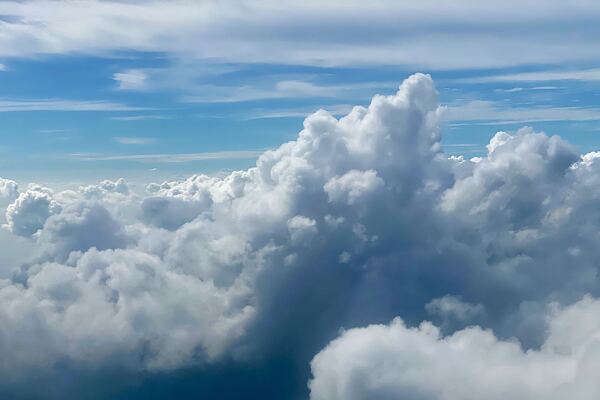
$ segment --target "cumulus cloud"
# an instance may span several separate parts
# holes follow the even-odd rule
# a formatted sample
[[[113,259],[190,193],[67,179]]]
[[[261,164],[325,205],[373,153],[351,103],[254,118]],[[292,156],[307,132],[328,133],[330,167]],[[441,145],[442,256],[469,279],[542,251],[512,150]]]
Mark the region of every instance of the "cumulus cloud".
[[[377,176],[376,171],[370,170],[364,172],[352,170],[340,177],[335,177],[331,179],[325,184],[324,188],[329,197],[329,201],[336,202],[345,202],[352,205],[364,198],[370,193],[374,192],[377,189],[384,186],[383,180]]]
[[[297,243],[306,243],[311,239],[317,234],[316,221],[312,219],[302,216],[296,216],[287,221],[288,228],[292,242]]]
[[[21,193],[14,202],[9,205],[5,213],[6,223],[6,227],[15,234],[21,236],[30,236],[38,232],[43,226],[46,220],[52,215],[60,212],[60,205],[53,199],[53,192],[51,189],[37,185],[31,185],[26,191]]]
[[[224,178],[196,176],[184,181],[148,186],[151,196],[138,200],[123,181],[106,181],[77,190],[56,193],[38,186],[31,187],[7,208],[7,226],[13,233],[30,236],[37,233],[39,244],[46,249],[45,256],[26,268],[17,281],[4,288],[19,306],[26,307],[36,304],[25,301],[35,292],[38,300],[52,304],[58,315],[35,310],[49,328],[35,337],[42,343],[56,337],[67,342],[83,340],[63,324],[68,318],[64,313],[98,291],[98,300],[110,313],[98,313],[109,327],[113,319],[122,317],[121,305],[140,301],[152,309],[155,298],[164,300],[168,295],[156,293],[141,278],[142,272],[165,283],[161,290],[185,291],[177,282],[199,287],[192,298],[180,301],[207,305],[200,312],[213,309],[212,302],[220,307],[199,325],[192,325],[185,309],[172,310],[172,317],[182,321],[171,350],[158,345],[159,358],[178,361],[158,361],[148,354],[137,364],[139,369],[182,365],[208,359],[224,351],[227,337],[253,339],[242,335],[245,330],[256,330],[268,322],[260,312],[279,296],[279,287],[263,287],[274,273],[283,286],[291,277],[277,272],[283,264],[293,271],[303,269],[307,258],[326,256],[337,235],[325,220],[345,221],[338,228],[347,239],[334,250],[336,258],[344,250],[357,251],[355,244],[366,250],[377,237],[352,212],[352,205],[388,183],[408,201],[430,172],[430,164],[441,157],[437,124],[439,112],[432,80],[425,75],[416,75],[405,82],[396,96],[376,97],[369,108],[358,107],[339,121],[323,110],[308,118],[298,140],[264,154],[253,169],[234,173]],[[138,354],[148,347],[147,337],[154,337],[161,343],[171,321],[139,324],[140,336],[133,337],[128,351]],[[92,285],[99,285],[97,290],[88,288],[92,275],[85,273],[79,260],[87,260],[91,254],[106,261],[98,270],[117,271],[132,280],[126,291],[112,284],[115,280],[109,271],[94,277]],[[137,202],[140,221],[128,223],[122,207],[128,202]],[[35,290],[36,281],[49,275],[62,289]],[[409,145],[415,148],[403,162],[394,162],[393,157]],[[75,361],[101,362],[92,356],[78,357],[76,352],[66,355]],[[111,341],[103,342],[107,347],[102,354],[118,352]],[[318,243],[313,242],[322,228],[330,232]],[[336,210],[335,201],[345,202],[348,210]],[[161,274],[173,277],[173,286],[168,285]],[[156,324],[164,326],[164,334],[156,330]],[[67,289],[60,282],[63,278],[70,282]],[[53,357],[40,348],[41,357]],[[25,310],[17,318],[29,319]],[[221,317],[229,321],[219,328]],[[20,322],[12,319],[8,324],[18,326]],[[145,260],[141,267],[136,260],[140,257]],[[239,348],[255,346],[252,341]],[[379,156],[384,151],[393,158]]]
[[[313,398],[343,398],[354,381],[353,362],[343,362],[349,369],[336,370],[337,348],[371,331],[385,332],[367,370],[387,369],[382,377],[395,382],[413,359],[400,352],[411,350],[426,372],[434,355],[459,353],[483,368],[488,348],[501,364],[507,351],[517,365],[501,383],[516,395],[538,393],[536,384],[510,380],[534,369],[543,375],[551,366],[567,364],[557,351],[547,349],[557,336],[546,328],[579,307],[598,307],[591,297],[576,304],[584,295],[599,296],[598,269],[600,157],[592,153],[581,156],[564,140],[525,128],[515,132],[498,132],[491,140],[485,157],[470,160],[443,155],[439,125],[443,112],[431,77],[419,73],[408,78],[392,96],[375,96],[367,107],[356,107],[339,119],[322,109],[307,118],[297,139],[261,155],[253,168],[219,177],[196,175],[184,180],[150,184],[143,194],[121,179],[59,192],[33,185],[21,192],[12,184],[5,226],[11,233],[29,238],[40,251],[0,284],[0,345],[6,361],[0,364],[2,385],[22,383],[30,370],[123,370],[137,375],[185,367],[255,363],[284,375],[295,398],[306,391],[310,359],[334,339],[340,329],[387,322],[397,316],[406,321],[349,331],[331,344],[313,361]],[[456,374],[463,373],[467,388],[473,373],[439,365],[434,386],[427,388],[420,374],[383,388],[359,368],[355,372],[365,385],[355,392],[355,399],[416,394],[436,398]],[[543,312],[550,303],[556,304],[557,316],[544,321]],[[294,360],[286,371],[274,366],[278,360]],[[372,340],[365,338],[365,347],[348,345],[358,352],[369,348]],[[432,318],[443,332],[429,324],[413,327]],[[391,359],[379,368],[379,352]],[[403,343],[398,351],[392,348],[397,339]]]
[[[12,201],[18,196],[19,190],[18,184],[14,181],[6,179],[0,178],[0,200],[5,201]]]
[[[48,218],[41,233],[40,242],[51,247],[56,256],[62,255],[64,257],[75,251],[85,251],[91,248],[102,250],[124,248],[127,242],[127,237],[122,227],[103,206],[95,203],[78,202],[68,206],[59,214]]]
[[[313,358],[311,365],[314,377],[310,384],[312,400],[392,399],[472,400],[479,399],[563,399],[567,398],[590,399],[600,395],[600,387],[594,379],[600,361],[599,320],[600,302],[589,297],[563,309],[554,304],[547,315],[548,337],[539,349],[525,351],[517,341],[498,339],[492,331],[473,326],[442,337],[439,329],[427,321],[409,329],[399,317],[387,325],[373,325],[344,332]]]
[[[115,181],[105,180],[96,185],[89,185],[81,187],[80,190],[84,195],[84,196],[89,198],[98,197],[104,197],[111,193],[119,194],[125,196],[130,193],[130,189],[128,185],[122,178]]]

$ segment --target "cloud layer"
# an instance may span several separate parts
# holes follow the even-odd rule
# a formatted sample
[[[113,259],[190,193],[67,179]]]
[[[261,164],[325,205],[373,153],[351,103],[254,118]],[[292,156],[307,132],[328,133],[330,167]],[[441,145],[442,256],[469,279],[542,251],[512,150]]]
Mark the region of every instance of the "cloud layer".
[[[0,180],[0,197],[6,206],[5,229],[36,243],[37,253],[0,282],[0,391],[24,387],[33,373],[49,377],[83,373],[93,377],[117,370],[132,374],[150,374],[190,367],[227,369],[239,364],[273,369],[274,360],[293,360],[281,374],[291,381],[289,396],[304,396],[312,362],[312,398],[465,398],[451,384],[460,378],[468,388],[477,376],[472,367],[491,368],[485,378],[493,381],[498,368],[507,371],[495,382],[517,398],[546,393],[536,379],[573,385],[585,376],[554,371],[557,365],[571,368],[587,361],[599,328],[593,323],[599,294],[598,269],[600,158],[595,152],[581,156],[564,140],[525,128],[515,133],[498,132],[490,141],[486,158],[468,159],[443,155],[439,122],[443,115],[431,77],[417,73],[406,80],[393,96],[375,96],[368,107],[356,107],[340,120],[321,110],[308,117],[297,139],[261,155],[255,167],[219,178],[199,175],[184,180],[149,185],[142,194],[121,179],[58,192],[35,184],[21,189],[12,181]],[[482,398],[493,386],[481,384],[471,393]],[[463,360],[465,371],[453,369],[450,356]],[[366,327],[349,331],[336,338],[340,328]],[[566,320],[579,326],[568,333]],[[547,315],[548,304],[555,304],[555,312]]]
[[[238,1],[229,3],[176,1],[166,3],[157,1],[141,2],[132,1],[55,2],[42,0],[33,2],[5,1],[0,6],[0,14],[4,16],[1,26],[0,55],[6,57],[39,54],[88,54],[103,55],[131,51],[156,52],[226,63],[274,63],[304,65],[362,65],[377,59],[379,64],[407,65],[423,68],[495,68],[515,65],[585,63],[597,61],[598,45],[592,33],[597,33],[596,20],[600,11],[595,1],[581,0],[567,2],[534,0],[525,4],[513,0],[500,4],[491,2],[443,1],[434,3],[414,1],[382,1],[375,5],[357,1],[260,2]],[[115,75],[122,89],[138,88],[144,84],[144,73],[135,70]],[[354,32],[352,39],[344,32]],[[227,38],[219,42],[214,38]]]

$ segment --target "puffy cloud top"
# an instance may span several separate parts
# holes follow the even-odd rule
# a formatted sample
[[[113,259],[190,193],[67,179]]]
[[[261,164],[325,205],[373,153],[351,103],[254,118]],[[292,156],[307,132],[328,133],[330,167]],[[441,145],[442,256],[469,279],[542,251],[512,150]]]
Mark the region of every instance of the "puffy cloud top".
[[[39,231],[50,216],[60,211],[60,206],[53,198],[53,194],[52,190],[38,185],[31,185],[26,191],[21,193],[13,203],[9,205],[6,211],[6,227],[12,232],[17,235],[24,236],[30,236]]]
[[[8,200],[12,201],[18,196],[19,190],[18,184],[14,181],[6,179],[0,178],[0,199],[4,200]]]
[[[398,318],[387,325],[376,325],[349,330],[333,341],[313,359],[311,364],[314,377],[310,384],[312,400],[396,399],[466,400],[493,399],[591,399],[600,395],[600,386],[594,381],[595,372],[600,365],[600,342],[598,338],[600,302],[589,297],[564,309],[555,306],[546,316],[550,333],[539,350],[524,351],[516,340],[499,340],[491,331],[472,326],[444,338],[433,324],[425,322],[414,328],[409,328]]]

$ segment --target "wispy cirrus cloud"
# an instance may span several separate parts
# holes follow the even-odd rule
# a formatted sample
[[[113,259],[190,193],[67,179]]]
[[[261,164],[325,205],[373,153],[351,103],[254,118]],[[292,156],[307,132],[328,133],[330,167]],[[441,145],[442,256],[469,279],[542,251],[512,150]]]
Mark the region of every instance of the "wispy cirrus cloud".
[[[323,109],[335,116],[340,116],[349,113],[354,106],[350,104],[330,104],[332,105],[310,106],[298,107],[294,108],[274,109],[267,110],[265,109],[259,109],[253,110],[243,117],[241,118],[247,120],[264,119],[287,118],[302,118],[307,116],[320,109]]]
[[[562,81],[600,81],[600,69],[583,69],[581,70],[543,70],[532,72],[525,72],[493,75],[489,76],[465,78],[457,80],[464,83],[489,83],[512,82],[529,82]],[[542,86],[536,88],[539,90],[547,90],[556,88],[551,86]],[[535,90],[535,87],[529,90]]]
[[[138,154],[114,155],[87,153],[75,153],[71,154],[72,158],[79,161],[128,161],[147,162],[170,163],[178,163],[208,160],[222,160],[245,159],[251,159],[256,158],[262,154],[265,150],[242,150],[238,151],[202,152],[197,153],[149,154]]]
[[[149,110],[146,108],[126,105],[121,103],[109,101],[97,100],[88,101],[83,100],[50,99],[22,100],[18,100],[0,99],[0,112],[22,112],[45,111],[100,111],[104,112],[113,111],[134,111]]]
[[[367,99],[371,97],[374,91],[395,86],[395,83],[378,81],[364,82],[350,82],[343,84],[329,84],[317,83],[305,80],[280,80],[280,81],[251,85],[232,86],[218,85],[202,85],[191,88],[190,93],[182,97],[182,102],[195,103],[231,103],[273,99],[314,98],[356,98]]]
[[[117,143],[129,145],[144,145],[156,143],[157,140],[155,138],[143,137],[130,137],[118,136],[120,137],[115,137],[114,139]]]
[[[129,115],[127,116],[117,116],[111,117],[112,120],[123,121],[132,121],[153,120],[167,120],[172,118],[172,117],[164,115]]]
[[[449,2],[381,1],[375,5],[355,0],[345,1],[334,0],[323,2],[312,1],[246,2],[132,2],[110,1],[68,2],[39,1],[33,2],[5,1],[0,4],[0,13],[12,17],[3,21],[0,56],[29,56],[39,54],[109,54],[124,50],[165,53],[171,56],[232,63],[265,63],[295,65],[402,65],[420,68],[436,68],[440,69],[545,64],[598,60],[597,20],[600,15],[600,6],[593,0],[570,2],[533,0],[525,3],[514,0],[502,2],[474,2],[466,0]]]
[[[494,90],[495,92],[504,93],[515,93],[527,91],[540,91],[555,90],[560,89],[559,87],[555,86],[537,86],[535,87],[515,87],[506,89],[504,88],[498,88]]]
[[[600,120],[600,108],[572,107],[530,107],[526,108],[518,107],[508,107],[504,104],[499,102],[480,100],[475,100],[458,104],[452,104],[447,107],[445,113],[445,120],[453,123],[454,126],[477,123],[483,125],[491,125],[521,123],[563,121],[593,121]]]
[[[118,90],[141,90],[147,88],[147,83],[148,75],[144,71],[140,70],[129,70],[113,74],[113,78],[118,84]]]

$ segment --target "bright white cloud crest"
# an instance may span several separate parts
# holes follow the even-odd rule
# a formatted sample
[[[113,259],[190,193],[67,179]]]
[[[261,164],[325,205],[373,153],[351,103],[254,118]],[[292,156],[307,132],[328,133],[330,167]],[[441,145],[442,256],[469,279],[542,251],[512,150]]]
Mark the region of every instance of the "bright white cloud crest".
[[[119,367],[131,371],[156,371],[231,359],[243,362],[284,348],[317,353],[341,328],[387,322],[398,315],[412,325],[433,317],[444,332],[429,324],[409,329],[400,320],[344,333],[313,360],[312,398],[421,398],[425,399],[492,398],[487,378],[518,399],[552,392],[541,381],[571,385],[595,362],[594,338],[600,328],[590,317],[598,307],[592,297],[570,306],[587,294],[599,296],[598,266],[600,162],[590,154],[582,158],[562,139],[524,129],[515,134],[499,133],[490,141],[488,157],[475,161],[443,156],[439,123],[442,113],[431,77],[417,73],[406,80],[394,96],[375,96],[368,107],[357,107],[339,120],[323,110],[308,117],[297,139],[260,156],[255,167],[220,178],[198,175],[183,181],[148,185],[146,194],[139,194],[121,180],[59,192],[33,185],[22,191],[12,182],[1,180],[0,195],[7,198],[6,227],[16,235],[32,237],[40,251],[35,260],[25,260],[13,276],[0,281],[0,378],[18,383],[32,369],[51,369],[62,363],[87,368]],[[540,312],[551,302],[565,306],[545,320]],[[517,337],[526,348],[543,347],[528,353],[509,337]],[[475,382],[474,364],[484,373],[481,383]],[[454,358],[460,358],[464,369],[454,368]],[[569,332],[567,321],[582,325]],[[473,322],[487,329],[464,328]],[[579,388],[595,394],[596,387]]]
[[[565,309],[556,309],[548,315],[549,335],[540,350],[524,351],[516,341],[500,340],[490,331],[475,327],[466,328],[446,337],[441,336],[439,329],[426,321],[416,328],[408,328],[399,318],[386,325],[374,325],[345,332],[315,357],[311,363],[315,378],[310,382],[311,400],[396,399],[473,400],[483,399],[498,400],[510,398],[516,400],[539,399],[591,399],[600,396],[600,387],[593,379],[600,364],[600,340],[598,336],[600,321],[597,316],[600,309],[600,301],[587,298]]]

